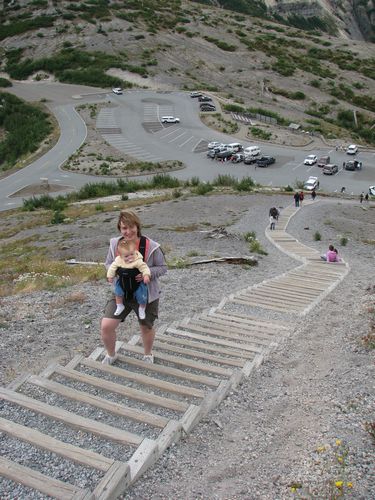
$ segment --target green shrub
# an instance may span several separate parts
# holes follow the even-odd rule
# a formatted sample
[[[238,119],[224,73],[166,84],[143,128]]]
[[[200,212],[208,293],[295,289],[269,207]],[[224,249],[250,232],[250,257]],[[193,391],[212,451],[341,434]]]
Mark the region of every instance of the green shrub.
[[[151,184],[152,187],[161,188],[175,188],[180,186],[180,181],[177,179],[167,174],[158,174],[152,177]]]
[[[20,35],[25,32],[41,28],[51,27],[54,23],[54,17],[50,16],[39,16],[31,19],[21,20],[15,20],[8,24],[0,23],[0,40],[3,40],[9,37]]]
[[[0,77],[0,88],[11,87],[13,85],[12,82],[5,78]]]
[[[194,190],[194,192],[198,195],[204,195],[210,192],[214,189],[211,183],[207,182],[208,183],[200,183]]]
[[[235,186],[235,188],[239,191],[252,191],[256,184],[255,183],[251,177],[243,177]]]
[[[321,236],[320,232],[316,231],[314,234],[314,236],[313,236],[315,241],[321,241]]]
[[[58,210],[55,210],[51,219],[51,224],[60,224],[64,222],[65,218],[65,216],[62,211]]]
[[[244,113],[247,111],[242,106],[235,104],[225,104],[222,108],[226,111],[238,113]]]
[[[247,232],[243,234],[244,239],[246,242],[250,242],[256,239],[256,235],[255,231],[250,231],[252,232]]]
[[[249,248],[250,252],[255,253],[261,255],[268,255],[268,254],[262,247],[259,241],[255,239],[256,240],[251,241],[249,245]]]
[[[0,170],[4,171],[12,167],[18,160],[22,156],[36,151],[42,141],[48,136],[52,129],[51,123],[47,114],[35,105],[26,103],[17,97],[11,94],[0,92],[0,101],[2,105],[0,108],[0,125],[6,132],[5,138],[0,144]]]
[[[67,207],[68,203],[66,197],[62,196],[58,196],[55,198],[47,194],[36,197],[34,196],[28,199],[23,199],[23,211],[33,211],[40,208],[57,211],[61,211]]]
[[[212,181],[212,184],[215,186],[235,186],[237,183],[237,179],[230,175],[226,175],[222,174],[218,176]]]
[[[288,185],[284,187],[284,191],[287,192],[292,192],[294,191],[293,187],[288,184]]]
[[[258,127],[250,127],[249,130],[252,135],[262,140],[270,140],[272,136],[272,133],[269,132],[262,129]]]
[[[177,199],[178,198],[182,196],[182,193],[180,189],[174,189],[172,193],[173,198]]]
[[[340,240],[340,245],[342,246],[346,246],[348,242],[348,238],[346,237],[341,237]]]

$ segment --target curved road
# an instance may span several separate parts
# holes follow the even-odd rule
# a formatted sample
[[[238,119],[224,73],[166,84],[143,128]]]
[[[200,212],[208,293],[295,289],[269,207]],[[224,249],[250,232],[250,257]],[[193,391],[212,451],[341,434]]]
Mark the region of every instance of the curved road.
[[[375,185],[375,156],[373,152],[361,152],[359,156],[365,166],[362,171],[350,172],[342,169],[343,161],[350,159],[344,152],[326,149],[308,151],[299,149],[268,144],[261,145],[262,153],[275,156],[276,164],[264,169],[249,165],[217,162],[206,157],[207,142],[211,140],[228,143],[238,141],[234,137],[213,131],[205,126],[200,119],[197,99],[191,99],[186,92],[159,92],[143,90],[126,91],[121,97],[95,88],[44,82],[32,83],[18,82],[9,91],[31,102],[46,97],[49,107],[58,120],[61,132],[58,143],[45,155],[21,170],[0,180],[0,210],[22,206],[22,197],[9,197],[27,185],[39,183],[41,178],[47,178],[50,183],[66,186],[66,191],[80,187],[89,182],[108,180],[108,177],[96,177],[65,171],[60,168],[63,162],[80,147],[86,136],[85,124],[75,110],[75,106],[84,103],[105,101],[117,104],[117,107],[104,107],[98,115],[96,125],[105,140],[124,153],[144,161],[181,160],[187,167],[172,174],[183,181],[197,175],[202,181],[211,181],[220,174],[230,174],[240,179],[247,176],[264,185],[277,186],[293,185],[297,179],[302,181],[311,175],[319,176],[321,189],[332,193],[345,185],[347,192],[357,194],[368,189],[368,185]],[[339,173],[333,176],[324,176],[317,166],[308,167],[302,164],[305,156],[311,153],[321,156],[330,153],[331,161],[340,165]],[[180,117],[182,123],[162,125],[159,119],[166,114]],[[240,141],[244,146],[250,145],[250,141]]]

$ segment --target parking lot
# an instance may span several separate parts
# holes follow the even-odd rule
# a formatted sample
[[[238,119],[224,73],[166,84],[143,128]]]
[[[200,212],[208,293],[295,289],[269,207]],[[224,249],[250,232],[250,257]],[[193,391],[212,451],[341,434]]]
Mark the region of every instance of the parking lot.
[[[214,131],[203,124],[200,117],[202,104],[216,104],[214,100],[199,101],[201,92],[194,97],[185,92],[167,93],[159,93],[147,91],[130,91],[114,98],[119,106],[114,109],[112,126],[120,126],[124,141],[121,149],[140,158],[146,158],[150,161],[155,161],[175,159],[183,162],[187,168],[175,173],[176,177],[186,179],[197,176],[204,181],[210,181],[220,174],[233,175],[238,178],[250,176],[262,185],[277,186],[295,185],[297,181],[304,182],[311,176],[318,176],[320,184],[320,190],[337,193],[344,186],[347,192],[355,194],[368,190],[369,185],[375,185],[375,157],[373,152],[358,151],[355,155],[348,155],[345,151],[332,148],[313,150],[283,146],[264,142],[245,140],[238,141],[236,137]],[[233,155],[227,154],[212,157],[207,155],[209,142],[216,142],[221,145],[240,142],[244,150],[252,146],[259,146],[260,152],[253,161],[245,162],[245,158],[236,157],[235,161],[230,161]],[[324,175],[322,168],[315,163],[305,165],[305,161],[311,154],[319,160],[323,156],[330,156],[330,162],[338,165],[338,170],[332,175]],[[362,169],[348,170],[344,168],[346,162],[356,159],[362,162]],[[257,160],[262,156],[270,156],[276,160],[264,168],[259,167]],[[163,116],[171,116],[179,119],[179,123],[162,123]],[[233,151],[234,154],[242,151]]]

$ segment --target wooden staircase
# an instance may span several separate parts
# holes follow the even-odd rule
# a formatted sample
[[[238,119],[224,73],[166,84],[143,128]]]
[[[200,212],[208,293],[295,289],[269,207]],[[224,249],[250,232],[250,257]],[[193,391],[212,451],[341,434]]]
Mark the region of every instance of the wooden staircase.
[[[76,356],[65,367],[54,363],[38,375],[25,374],[14,381],[6,388],[0,388],[2,403],[0,421],[2,452],[0,468],[2,498],[27,498],[30,490],[42,492],[40,498],[51,497],[59,499],[115,499],[139,478],[146,469],[153,465],[168,447],[190,431],[261,363],[270,350],[290,333],[289,323],[266,320],[259,316],[226,311],[224,307],[231,303],[284,313],[305,314],[347,274],[349,268],[345,263],[331,265],[322,261],[315,251],[303,245],[285,232],[288,221],[297,209],[288,206],[283,212],[275,231],[266,231],[267,237],[282,251],[286,252],[302,262],[299,267],[283,275],[243,290],[224,299],[217,307],[158,328],[154,346],[155,364],[149,365],[142,360],[143,350],[139,336],[134,336],[129,343],[116,342],[118,358],[113,366],[102,365],[103,348],[99,347],[88,357]],[[42,458],[33,459],[36,450],[43,450]],[[59,467],[57,460],[62,460],[64,475]]]

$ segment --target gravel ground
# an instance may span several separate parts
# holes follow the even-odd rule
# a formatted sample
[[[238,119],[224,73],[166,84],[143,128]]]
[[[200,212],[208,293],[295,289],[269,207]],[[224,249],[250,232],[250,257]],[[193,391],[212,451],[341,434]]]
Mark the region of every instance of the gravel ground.
[[[342,236],[348,237],[348,244],[338,249],[350,266],[350,273],[329,296],[304,318],[263,311],[264,317],[289,322],[291,336],[278,346],[259,369],[235,391],[188,436],[165,453],[154,467],[125,495],[125,499],[197,499],[268,499],[300,497],[332,498],[341,491],[353,498],[367,499],[372,497],[375,485],[373,470],[374,443],[365,428],[367,422],[374,422],[373,405],[373,351],[367,351],[362,339],[370,330],[370,311],[375,299],[373,284],[375,234],[373,208],[365,210],[356,201],[322,198],[312,206],[302,208],[289,224],[288,231],[306,244],[323,251],[331,241],[338,246]],[[257,194],[240,196],[226,195],[180,199],[139,208],[145,233],[161,243],[169,260],[181,257],[197,260],[218,256],[248,255],[247,243],[238,236],[253,230],[268,255],[260,256],[258,266],[252,267],[215,263],[170,270],[161,280],[163,288],[159,324],[173,321],[218,304],[223,296],[284,272],[299,264],[279,251],[263,236],[270,206],[286,207],[291,201],[291,196]],[[111,289],[103,282],[70,287],[58,292],[41,292],[2,299],[0,382],[3,386],[25,370],[37,373],[51,361],[66,362],[79,352],[87,355],[99,344],[98,327],[104,304]],[[94,218],[59,227],[59,235],[65,234],[56,252],[57,257],[104,261],[109,237],[115,233],[116,214],[99,213]],[[9,482],[0,483],[4,498],[41,498],[11,489]],[[231,236],[218,239],[208,238],[207,232],[220,226],[225,227]],[[138,331],[133,318],[121,332],[119,338],[124,341]],[[85,485],[84,470],[73,473],[76,484]],[[52,227],[43,229],[45,238],[58,239]],[[259,312],[247,307],[236,306],[238,310],[250,315]],[[65,465],[61,474],[56,470],[56,477],[63,479],[71,470]],[[8,438],[2,437],[4,455],[10,448]],[[18,445],[19,455],[30,453],[28,447]],[[322,241],[314,241],[315,231],[321,232]],[[342,489],[331,484],[343,480]],[[69,441],[76,438],[64,430]],[[36,463],[44,455],[35,453]],[[20,419],[27,418],[26,412],[20,412]],[[16,237],[24,238],[26,231]]]

